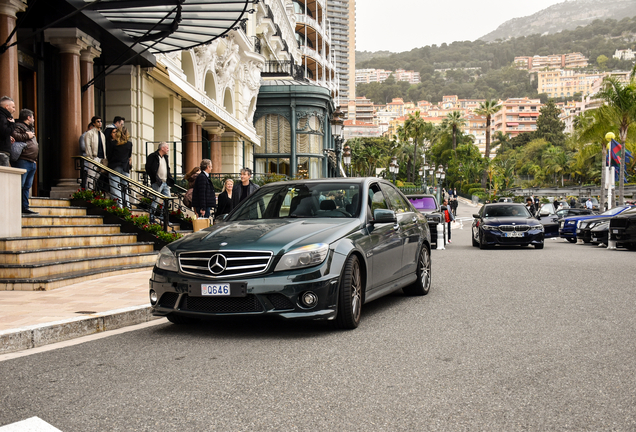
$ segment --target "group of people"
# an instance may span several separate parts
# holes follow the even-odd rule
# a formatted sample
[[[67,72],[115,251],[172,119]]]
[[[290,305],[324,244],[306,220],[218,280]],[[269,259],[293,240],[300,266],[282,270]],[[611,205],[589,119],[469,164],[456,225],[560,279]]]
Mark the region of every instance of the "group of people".
[[[132,168],[132,150],[133,146],[130,135],[125,125],[125,117],[115,116],[112,124],[103,128],[103,119],[99,116],[93,116],[86,130],[80,138],[80,153],[126,177],[130,177],[130,172]],[[121,208],[125,205],[127,197],[125,192],[128,182],[115,176],[109,176],[109,183],[110,192]],[[91,172],[95,179],[99,178],[97,170],[87,169],[82,175],[82,187],[86,187],[86,173]]]
[[[244,168],[240,170],[240,182],[235,189],[234,180],[230,178],[225,179],[222,189],[217,200],[216,193],[211,177],[212,167],[212,163],[210,159],[203,159],[198,167],[193,168],[184,178],[188,183],[188,190],[186,194],[185,204],[193,208],[196,215],[200,218],[209,218],[214,208],[214,219],[218,220],[224,215],[229,213],[235,207],[260,187],[251,181],[252,171],[248,168]]]
[[[12,117],[16,110],[14,99],[3,95],[0,99],[0,166],[9,166],[26,170],[21,177],[21,202],[22,214],[38,214],[29,208],[29,196],[36,170],[39,151],[39,146],[35,133],[35,120],[33,111],[25,108],[20,110],[17,121]],[[13,146],[18,145],[18,150]]]

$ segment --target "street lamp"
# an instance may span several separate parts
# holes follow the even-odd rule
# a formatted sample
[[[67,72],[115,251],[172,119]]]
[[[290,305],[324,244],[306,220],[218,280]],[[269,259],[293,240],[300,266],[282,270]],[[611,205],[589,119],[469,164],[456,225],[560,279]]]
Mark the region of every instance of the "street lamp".
[[[446,174],[444,170],[444,167],[440,164],[435,174],[435,175],[437,179],[437,199],[441,206],[441,186]]]
[[[339,107],[332,113],[331,126],[331,132],[334,139],[334,145],[336,156],[336,162],[337,170],[340,170],[341,163],[341,159],[343,136],[342,136],[344,125],[344,119],[343,121],[344,114]],[[339,171],[336,176],[340,176]]]
[[[434,167],[432,164],[429,169],[429,174],[431,178],[431,183],[433,187],[435,183],[434,174]]]
[[[426,177],[429,169],[429,165],[425,162],[422,167],[420,171],[420,175],[422,176],[422,184],[424,192],[427,193],[427,184]]]
[[[607,156],[603,159],[602,163],[603,167],[603,172],[602,179],[605,180],[605,183],[601,185],[601,202],[599,207],[599,211],[604,211],[603,194],[604,189],[607,188],[607,209],[612,209],[614,202],[614,195],[613,191],[614,185],[614,173],[611,167],[611,155],[609,155],[611,148],[611,140],[615,138],[615,134],[609,131],[605,136],[605,138],[608,142],[606,152],[607,150]]]
[[[389,165],[389,170],[393,175],[393,183],[396,184],[396,175],[399,171],[399,167],[396,156],[393,156]]]
[[[346,169],[347,175],[351,176],[349,170],[351,163],[351,148],[347,145],[345,145],[344,150],[343,157],[343,161],[345,165]]]

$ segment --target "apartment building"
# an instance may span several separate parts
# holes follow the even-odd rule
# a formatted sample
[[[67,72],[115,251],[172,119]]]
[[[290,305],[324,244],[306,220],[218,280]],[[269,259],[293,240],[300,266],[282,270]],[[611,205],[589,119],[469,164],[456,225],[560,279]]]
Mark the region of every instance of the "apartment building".
[[[556,70],[541,71],[537,72],[538,88],[538,93],[545,93],[552,98],[571,97],[578,93],[586,95],[591,93],[594,82],[603,78],[606,74],[600,72],[592,74],[577,73],[572,70],[564,70],[560,69]]]
[[[336,99],[336,105],[342,105],[345,110],[349,99],[355,99],[355,0],[326,0],[326,14],[330,27],[332,39],[332,47],[335,57],[335,65],[339,80],[338,88],[339,90]],[[303,2],[313,4],[324,4],[324,0],[303,0],[299,2]]]
[[[492,129],[490,133],[501,132],[512,138],[523,132],[530,132],[536,130],[536,121],[540,114],[540,108],[543,106],[539,99],[530,99],[526,97],[522,98],[510,98],[505,101],[500,102],[501,109],[493,116],[491,125]]]
[[[419,73],[412,70],[399,69],[394,71],[379,69],[357,69],[355,72],[355,83],[369,83],[376,82],[381,83],[385,81],[388,77],[392,75],[396,81],[404,81],[412,84],[416,84],[421,82]]]
[[[479,149],[483,157],[485,153],[486,133],[486,117],[473,114],[469,114],[464,117],[465,119],[465,124],[463,128],[463,132],[468,135],[472,135],[474,138],[474,143]],[[495,156],[491,154],[491,158]]]
[[[392,113],[399,117],[404,115],[404,108],[405,104],[403,99],[401,98],[393,98],[391,102],[387,104],[386,109],[387,111]]]
[[[365,97],[357,97],[353,100],[349,100],[348,105],[348,120],[355,120],[367,123],[373,123],[374,117],[374,106],[373,102]]]
[[[629,49],[619,50],[617,49],[614,54],[613,57],[614,58],[622,60],[634,60],[636,57],[636,52],[635,52],[628,48]]]
[[[544,69],[579,68],[588,66],[588,60],[582,53],[576,52],[575,53],[550,55],[546,56],[520,56],[514,58],[514,64],[517,69],[525,69],[531,71],[536,71]]]
[[[346,120],[344,123],[344,129],[343,127],[344,135],[344,139],[367,137],[382,137],[382,130],[381,126],[366,122],[355,120]]]

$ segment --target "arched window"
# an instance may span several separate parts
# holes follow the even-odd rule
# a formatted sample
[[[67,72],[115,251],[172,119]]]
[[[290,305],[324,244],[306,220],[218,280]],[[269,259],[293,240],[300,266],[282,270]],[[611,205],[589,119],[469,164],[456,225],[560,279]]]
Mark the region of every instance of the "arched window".
[[[188,51],[182,51],[182,69],[186,76],[188,82],[194,86],[196,86],[196,81],[195,70],[192,58],[192,54]]]
[[[207,72],[205,80],[204,89],[206,93],[209,98],[216,101],[216,86],[213,73],[211,72]]]
[[[232,96],[230,88],[225,89],[225,94],[223,103],[224,107],[228,113],[233,114],[234,114]]]

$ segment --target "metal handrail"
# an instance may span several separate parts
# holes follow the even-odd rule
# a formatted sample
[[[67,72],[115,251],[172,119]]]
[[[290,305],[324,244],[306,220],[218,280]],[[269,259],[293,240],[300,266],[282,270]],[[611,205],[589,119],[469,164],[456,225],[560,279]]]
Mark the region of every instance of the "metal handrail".
[[[83,180],[86,179],[86,188],[93,190],[108,190],[111,195],[113,186],[109,181],[104,182],[101,178],[102,173],[107,173],[109,177],[113,176],[119,179],[114,186],[119,191],[121,199],[120,200],[121,205],[133,210],[133,205],[142,205],[141,198],[148,198],[157,203],[161,203],[163,208],[163,229],[168,233],[170,209],[174,209],[180,206],[173,197],[163,195],[142,183],[124,175],[86,156],[73,156],[75,163],[75,168],[81,172]],[[151,218],[154,211],[151,206],[148,212]],[[137,206],[136,210],[141,209]]]

